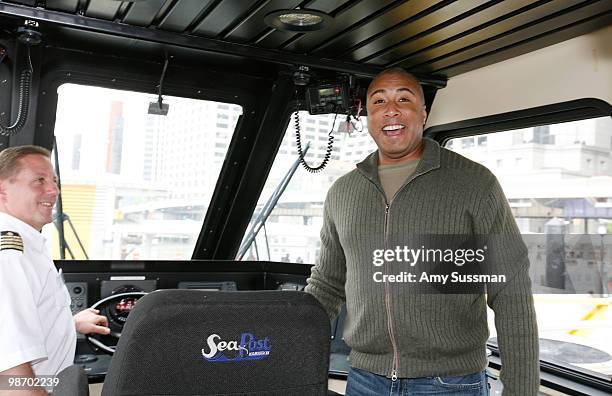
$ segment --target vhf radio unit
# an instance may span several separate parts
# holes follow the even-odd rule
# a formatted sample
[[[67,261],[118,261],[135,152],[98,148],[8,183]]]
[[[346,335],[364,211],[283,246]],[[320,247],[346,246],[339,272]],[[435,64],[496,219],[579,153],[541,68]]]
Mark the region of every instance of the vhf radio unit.
[[[308,110],[311,115],[337,113],[342,113],[347,114],[352,106],[349,91],[349,84],[347,80],[342,82],[324,83],[314,86],[308,87],[306,93],[306,98],[308,106]]]

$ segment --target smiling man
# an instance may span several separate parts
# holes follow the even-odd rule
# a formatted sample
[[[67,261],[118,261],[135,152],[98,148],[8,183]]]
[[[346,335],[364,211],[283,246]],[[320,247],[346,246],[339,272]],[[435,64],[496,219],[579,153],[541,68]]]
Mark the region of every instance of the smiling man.
[[[368,129],[379,149],[379,165],[386,165],[397,164],[419,159],[422,152],[422,132],[427,116],[422,88],[414,77],[400,69],[390,69],[377,77],[369,87],[367,94]]]
[[[72,317],[70,309],[70,297],[61,277],[54,265],[41,232],[42,226],[52,222],[53,208],[59,194],[56,177],[50,159],[49,150],[35,146],[20,146],[4,149],[0,155],[0,376],[30,377],[44,375],[55,375],[73,362],[76,343],[76,332],[109,334],[106,317],[98,315],[98,311],[90,309],[85,310]],[[45,390],[17,390],[16,395],[30,394],[34,395],[45,394]],[[0,389],[0,396],[11,393]]]
[[[505,395],[529,396],[537,394],[539,384],[538,337],[528,267],[527,251],[500,185],[488,169],[440,146],[435,141],[421,137],[427,115],[422,88],[416,78],[402,69],[394,68],[383,71],[370,84],[367,94],[368,129],[378,148],[352,171],[337,180],[330,189],[325,202],[319,261],[313,268],[306,289],[322,303],[331,318],[336,317],[343,302],[348,310],[343,338],[351,348],[347,395],[398,395],[402,394],[487,395],[489,390],[484,369],[487,365],[486,344],[489,335],[486,306],[493,308],[502,364],[501,377]],[[508,283],[486,285],[487,294],[422,294],[409,284],[376,283],[372,276],[377,270],[389,275],[402,268],[397,262],[385,262],[382,267],[372,263],[373,252],[382,249],[394,249],[390,242],[407,244],[414,235],[458,235],[487,236],[497,252],[496,258],[509,276]]]

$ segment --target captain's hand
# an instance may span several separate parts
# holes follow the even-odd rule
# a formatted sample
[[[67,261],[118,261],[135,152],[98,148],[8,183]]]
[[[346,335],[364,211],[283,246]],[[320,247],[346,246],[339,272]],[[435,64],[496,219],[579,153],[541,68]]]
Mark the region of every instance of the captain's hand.
[[[88,308],[74,315],[75,325],[76,330],[80,333],[84,334],[88,334],[93,333],[106,335],[110,333],[110,329],[108,327],[108,321],[105,316],[99,315],[99,311],[92,308]]]

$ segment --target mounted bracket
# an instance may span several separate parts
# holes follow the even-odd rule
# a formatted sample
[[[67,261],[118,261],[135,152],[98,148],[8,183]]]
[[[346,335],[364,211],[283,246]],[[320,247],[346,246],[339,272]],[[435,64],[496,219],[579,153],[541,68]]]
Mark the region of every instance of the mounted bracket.
[[[166,74],[169,61],[166,55],[163,68],[159,83],[157,87],[158,89],[158,102],[150,102],[148,110],[148,114],[159,115],[167,116],[169,109],[169,104],[163,102],[162,92],[163,84],[164,79]]]
[[[17,39],[24,44],[28,46],[37,45],[42,42],[42,34],[38,31],[39,25],[37,21],[26,19],[24,22],[24,26],[17,28]]]

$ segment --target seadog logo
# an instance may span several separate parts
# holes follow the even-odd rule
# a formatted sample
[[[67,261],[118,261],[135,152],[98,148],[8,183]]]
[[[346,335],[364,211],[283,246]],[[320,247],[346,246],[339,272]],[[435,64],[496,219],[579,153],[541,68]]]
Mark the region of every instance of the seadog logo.
[[[211,362],[232,362],[252,360],[262,360],[267,358],[271,351],[270,341],[268,337],[258,340],[250,333],[246,332],[241,334],[240,341],[233,340],[229,341],[222,340],[218,334],[211,334],[207,339],[207,344],[208,348],[204,348],[200,351],[205,360]]]

